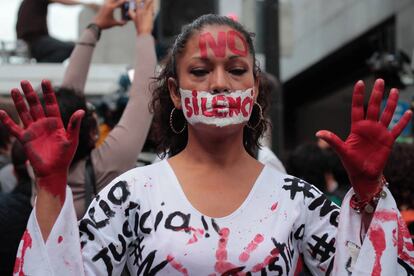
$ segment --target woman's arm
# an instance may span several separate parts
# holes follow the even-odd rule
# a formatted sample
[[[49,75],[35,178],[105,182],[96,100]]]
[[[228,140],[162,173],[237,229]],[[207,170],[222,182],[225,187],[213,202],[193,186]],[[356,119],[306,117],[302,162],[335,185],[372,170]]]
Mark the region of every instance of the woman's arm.
[[[399,275],[414,271],[414,248],[405,225],[401,218],[393,198],[384,184],[382,173],[389,156],[393,144],[404,128],[411,121],[412,111],[407,111],[391,130],[387,130],[398,102],[398,89],[391,89],[384,111],[380,117],[381,106],[384,90],[384,81],[380,79],[375,82],[366,113],[364,109],[364,84],[361,80],[355,84],[352,102],[352,116],[351,133],[344,142],[334,134],[328,131],[321,131],[316,134],[330,144],[340,157],[347,172],[353,188],[347,195],[342,204],[337,236],[335,241],[336,247],[334,271],[339,275],[353,273],[360,275]]]
[[[59,214],[65,200],[66,194],[66,183],[69,166],[78,145],[78,139],[81,120],[84,114],[83,110],[76,111],[71,117],[67,129],[64,128],[59,109],[53,90],[49,81],[42,81],[42,87],[45,104],[45,109],[41,105],[37,95],[28,81],[22,81],[21,86],[29,105],[28,109],[24,100],[18,89],[13,89],[11,93],[14,103],[24,127],[22,128],[15,124],[4,111],[0,110],[0,119],[9,130],[23,145],[27,156],[35,172],[38,189],[38,196],[36,202],[36,214],[38,218],[40,230],[45,241],[47,240],[54,223]]]
[[[135,166],[137,158],[145,142],[152,120],[152,115],[149,110],[149,103],[152,97],[150,86],[151,78],[155,75],[156,59],[154,40],[151,34],[153,25],[153,0],[147,1],[144,8],[138,8],[136,12],[130,11],[130,16],[135,24],[137,32],[135,64],[134,66],[135,70],[133,82],[129,94],[129,101],[119,122],[109,134],[102,145],[92,151],[92,159],[97,179],[98,191],[112,180],[116,176]]]
[[[98,42],[100,34],[93,29],[87,27],[83,32],[72,53],[61,86],[66,88],[70,88],[80,93],[84,93],[85,85],[95,46]],[[107,0],[100,8],[92,23],[96,25],[101,30],[109,29],[115,26],[121,26],[127,23],[124,21],[119,21],[114,18],[114,11],[122,5],[127,0]]]

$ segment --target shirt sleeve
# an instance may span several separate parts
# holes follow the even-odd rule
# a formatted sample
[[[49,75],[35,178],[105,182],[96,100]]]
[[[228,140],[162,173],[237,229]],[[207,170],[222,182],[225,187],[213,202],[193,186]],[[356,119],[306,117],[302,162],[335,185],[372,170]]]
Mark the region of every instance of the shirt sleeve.
[[[63,87],[72,89],[80,93],[84,93],[86,81],[88,74],[94,50],[94,47],[85,44],[92,44],[92,45],[97,43],[96,37],[94,33],[89,29],[85,29],[82,34],[79,40],[80,42],[84,43],[83,45],[77,43],[71,55],[69,60],[69,64],[65,72],[62,84],[60,85]]]
[[[71,192],[68,187],[64,205],[46,242],[44,243],[35,214],[35,208],[32,212],[26,231],[20,243],[14,271],[14,275],[120,275],[126,263],[128,248],[136,235],[134,231],[138,231],[131,223],[130,216],[139,216],[136,210],[139,209],[139,204],[131,201],[132,186],[120,177],[116,179],[101,192],[92,202],[84,218],[77,223]]]
[[[414,248],[409,231],[399,212],[394,199],[388,189],[384,188],[384,193],[382,197],[379,201],[366,234],[362,230],[361,215],[351,208],[349,203],[354,191],[351,189],[346,196],[342,205],[337,237],[335,262],[334,269],[334,275],[348,275],[352,273],[354,275],[414,275]]]
[[[295,224],[293,231],[295,239],[300,241],[299,245],[299,252],[302,254],[304,263],[313,275],[329,275],[332,271],[336,247],[335,249],[336,236],[339,216],[339,207],[333,203],[320,191],[312,185],[298,178],[290,176],[285,181],[284,189],[290,192],[291,199],[295,199],[299,196],[303,198],[303,204],[299,219],[299,223]]]

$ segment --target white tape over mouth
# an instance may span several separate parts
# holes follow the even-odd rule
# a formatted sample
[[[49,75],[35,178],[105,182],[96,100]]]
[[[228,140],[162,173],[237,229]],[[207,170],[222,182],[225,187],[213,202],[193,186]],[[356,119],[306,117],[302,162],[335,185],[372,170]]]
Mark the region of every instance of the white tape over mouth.
[[[187,90],[180,88],[181,100],[184,115],[188,122],[188,123],[193,125],[200,123],[208,125],[214,125],[220,127],[224,127],[230,125],[241,124],[247,122],[250,118],[254,102],[254,97],[253,88],[249,88],[245,90],[239,90],[217,93],[207,91]]]

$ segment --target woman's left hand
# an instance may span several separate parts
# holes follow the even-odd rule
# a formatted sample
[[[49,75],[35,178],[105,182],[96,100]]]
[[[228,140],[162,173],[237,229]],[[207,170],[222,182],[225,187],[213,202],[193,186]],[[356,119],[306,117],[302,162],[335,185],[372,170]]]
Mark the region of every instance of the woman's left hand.
[[[318,131],[316,136],[326,141],[339,155],[346,170],[354,190],[362,200],[369,200],[380,190],[380,179],[394,142],[406,126],[410,121],[412,115],[412,111],[406,111],[397,124],[389,131],[388,126],[392,118],[398,102],[398,89],[391,89],[389,97],[384,111],[380,119],[379,118],[384,89],[384,81],[381,79],[377,79],[374,85],[369,102],[367,111],[365,117],[364,106],[364,94],[365,86],[363,82],[359,81],[355,84],[352,101],[352,115],[351,132],[345,142],[331,132],[324,130]]]

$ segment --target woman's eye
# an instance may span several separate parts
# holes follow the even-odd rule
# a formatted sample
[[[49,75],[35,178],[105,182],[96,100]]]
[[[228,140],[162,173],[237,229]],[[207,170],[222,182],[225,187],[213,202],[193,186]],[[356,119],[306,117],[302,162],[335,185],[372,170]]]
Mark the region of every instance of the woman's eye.
[[[204,69],[193,69],[189,72],[192,74],[198,77],[204,76],[209,73],[208,70]]]
[[[242,68],[234,68],[236,69],[232,69],[231,68],[230,73],[234,75],[240,76],[247,72],[247,70]]]

